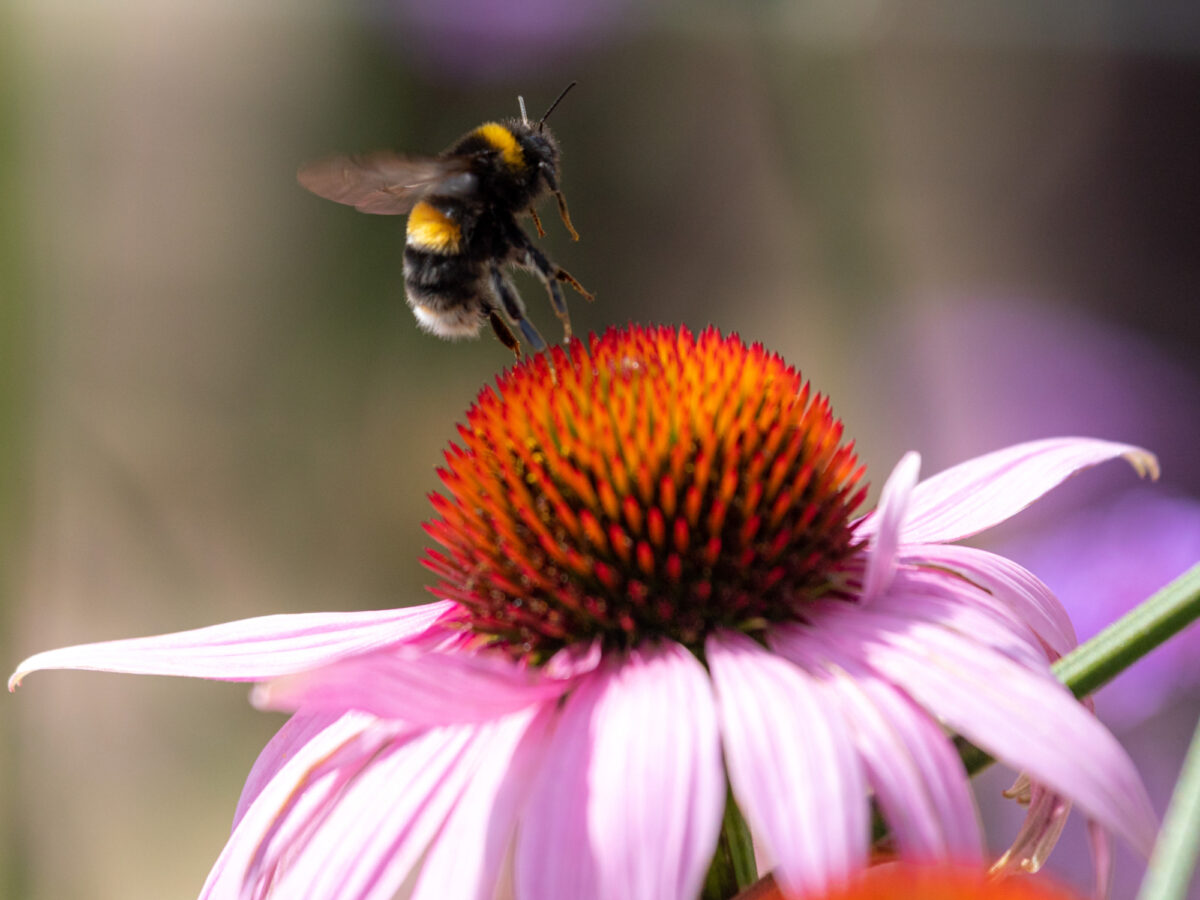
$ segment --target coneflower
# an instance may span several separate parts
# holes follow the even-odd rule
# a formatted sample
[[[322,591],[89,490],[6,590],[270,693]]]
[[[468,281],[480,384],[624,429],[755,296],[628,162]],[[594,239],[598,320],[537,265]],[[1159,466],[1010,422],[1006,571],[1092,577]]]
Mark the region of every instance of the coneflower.
[[[437,577],[437,602],[401,610],[264,617],[178,634],[65,648],[33,656],[19,667],[12,683],[38,668],[82,668],[259,682],[256,703],[295,714],[262,753],[247,782],[232,834],[204,889],[203,897],[490,898],[503,888],[522,900],[695,898],[701,891],[731,795],[784,892],[802,897],[840,885],[868,864],[873,800],[902,858],[982,861],[982,842],[967,777],[948,732],[957,732],[1028,777],[1042,797],[1063,798],[1141,851],[1149,850],[1156,824],[1137,774],[1113,736],[1053,678],[1048,664],[1076,642],[1062,608],[1037,578],[1004,557],[953,544],[1010,517],[1075,472],[1118,456],[1153,472],[1154,457],[1134,446],[1080,438],[1043,440],[996,451],[918,483],[919,457],[906,454],[886,482],[878,510],[856,519],[864,473],[827,402],[778,356],[715,333],[630,327],[525,360],[482,392],[446,457],[426,561]],[[1021,838],[1034,855],[1052,841],[1058,813]]]

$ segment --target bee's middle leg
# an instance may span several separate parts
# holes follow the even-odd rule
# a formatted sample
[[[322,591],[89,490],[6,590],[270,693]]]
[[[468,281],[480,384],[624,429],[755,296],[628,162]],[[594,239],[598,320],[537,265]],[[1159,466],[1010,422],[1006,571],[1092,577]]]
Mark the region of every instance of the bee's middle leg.
[[[559,266],[553,263],[539,250],[531,245],[523,247],[523,258],[519,262],[534,272],[544,283],[548,291],[552,305],[557,315],[563,323],[566,338],[570,338],[572,333],[569,312],[559,282],[565,282],[590,301],[595,298],[575,278]]]

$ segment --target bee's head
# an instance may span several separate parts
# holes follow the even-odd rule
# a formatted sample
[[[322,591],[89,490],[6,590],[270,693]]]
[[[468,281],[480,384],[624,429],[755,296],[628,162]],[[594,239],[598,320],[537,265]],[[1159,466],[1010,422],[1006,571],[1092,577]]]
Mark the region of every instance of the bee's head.
[[[552,190],[556,190],[560,159],[560,154],[556,139],[548,128],[542,127],[529,123],[521,123],[513,129],[521,146],[525,162],[536,182]]]
[[[545,189],[556,197],[561,218],[574,240],[580,239],[570,220],[565,200],[558,183],[559,162],[560,158],[557,143],[549,129],[545,125],[546,120],[569,91],[575,86],[576,82],[571,82],[559,95],[536,124],[530,122],[527,116],[523,97],[518,97],[521,114],[520,120],[514,122],[512,132],[520,144],[524,153],[528,176],[531,180],[529,187],[534,199]],[[541,232],[540,222],[537,229]]]
[[[520,136],[519,140],[524,147],[529,165],[538,171],[538,180],[544,183],[550,190],[558,192],[557,177],[559,165],[559,152],[556,140],[545,124],[546,120],[570,90],[575,86],[577,82],[571,82],[550,105],[540,119],[535,124],[528,119],[523,97],[517,96],[521,114],[519,128],[515,130]]]

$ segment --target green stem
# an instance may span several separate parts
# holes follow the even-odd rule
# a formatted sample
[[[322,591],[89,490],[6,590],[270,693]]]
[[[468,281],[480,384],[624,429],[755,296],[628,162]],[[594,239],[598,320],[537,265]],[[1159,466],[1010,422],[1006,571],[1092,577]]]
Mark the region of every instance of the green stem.
[[[1185,900],[1200,847],[1200,724],[1198,724],[1180,776],[1170,802],[1140,890],[1137,896],[1138,900]]]
[[[1197,564],[1102,632],[1055,663],[1054,672],[1075,695],[1081,697],[1090,694],[1200,616],[1200,564]]]
[[[1089,695],[1195,620],[1200,617],[1200,564],[1197,564],[1097,635],[1057,661],[1052,668],[1056,676],[1079,698]],[[995,762],[988,754],[961,738],[956,738],[956,744],[968,773],[973,776]]]
[[[750,832],[736,804],[731,791],[727,790],[727,797],[718,846],[706,878],[701,900],[727,900],[753,883],[757,877],[757,869]]]

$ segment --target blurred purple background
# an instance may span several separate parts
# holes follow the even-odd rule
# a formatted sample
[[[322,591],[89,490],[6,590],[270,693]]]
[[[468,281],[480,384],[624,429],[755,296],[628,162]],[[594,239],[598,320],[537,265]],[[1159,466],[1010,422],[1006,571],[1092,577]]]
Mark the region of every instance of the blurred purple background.
[[[1011,441],[1074,432],[1142,443],[1161,454],[1163,480],[1147,485],[1117,464],[1083,476],[987,539],[1058,590],[1087,637],[1199,556],[1200,320],[1200,21],[1190,4],[869,2],[809,4],[464,3],[113,3],[95,6],[21,0],[0,11],[0,416],[1,644],[9,663],[48,647],[284,611],[386,607],[425,600],[421,526],[441,453],[478,388],[512,359],[494,339],[451,345],[417,332],[402,296],[402,222],[325,204],[295,186],[296,166],[331,151],[388,147],[432,154],[481,121],[516,114],[518,93],[539,113],[571,79],[580,83],[552,120],[564,150],[563,183],[582,242],[573,245],[547,210],[544,248],[598,295],[591,306],[569,297],[578,333],[632,320],[715,324],[778,350],[830,395],[879,486],[903,450],[921,450],[926,474]],[[279,719],[249,710],[244,687],[73,673],[34,675],[0,714],[0,898],[158,898],[194,895],[223,842],[244,774]],[[1185,634],[1097,695],[1098,709],[1136,755],[1161,811],[1199,712],[1196,634]],[[1050,866],[1081,886],[1088,876],[1077,822]],[[996,772],[978,782],[997,848],[1007,835]],[[548,336],[557,326],[538,284],[519,279],[533,318]],[[1122,853],[1114,897],[1132,896],[1141,863]]]

